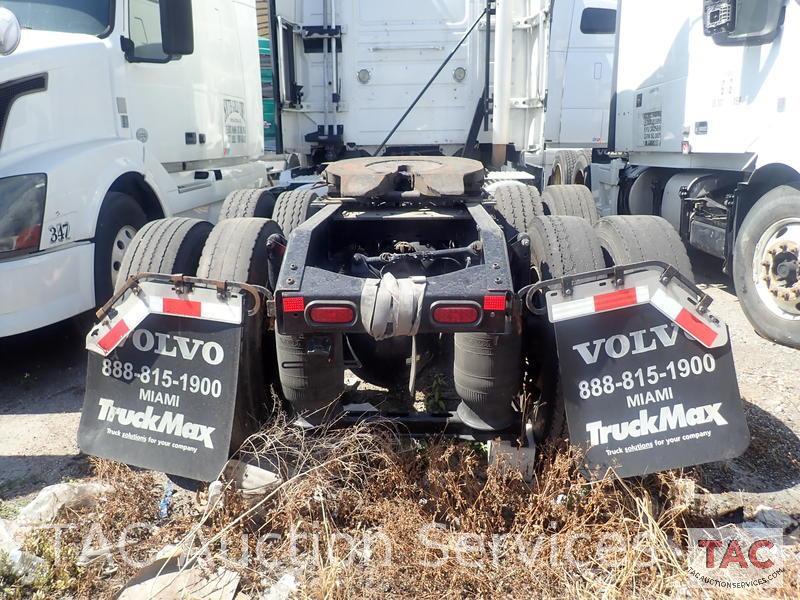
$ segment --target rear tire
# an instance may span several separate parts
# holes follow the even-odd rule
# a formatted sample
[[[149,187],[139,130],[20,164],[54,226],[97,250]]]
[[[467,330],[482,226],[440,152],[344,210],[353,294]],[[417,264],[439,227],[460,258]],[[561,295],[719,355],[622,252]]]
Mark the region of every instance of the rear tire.
[[[274,193],[265,189],[244,189],[231,192],[226,198],[221,209],[219,217],[219,222],[225,219],[238,218],[272,218],[277,199]]]
[[[122,261],[115,287],[115,292],[123,288],[129,276],[146,272],[195,276],[204,245],[213,227],[211,223],[202,220],[189,218],[165,218],[147,223],[134,237]]]
[[[575,167],[578,160],[578,153],[572,150],[563,150],[557,152],[555,158],[551,175],[549,181],[549,185],[568,185],[573,183],[573,175],[575,171]]]
[[[542,194],[542,200],[546,212],[551,215],[570,216],[583,218],[593,225],[599,220],[597,209],[591,191],[585,185],[551,185],[546,188]]]
[[[510,233],[517,234],[527,232],[535,217],[545,215],[540,194],[535,187],[524,185],[508,185],[497,188],[494,193],[495,211],[505,223]]]
[[[572,183],[576,185],[582,185],[589,188],[589,171],[591,163],[591,151],[581,150],[578,154],[572,177]]]
[[[129,195],[118,192],[108,192],[103,202],[98,218],[95,234],[94,267],[95,301],[97,306],[103,305],[112,295],[118,280],[124,258],[136,233],[147,223],[147,216],[137,201]]]
[[[287,336],[276,333],[276,353],[279,379],[283,396],[308,425],[318,425],[333,415],[336,401],[344,389],[343,335],[339,334],[312,336]],[[274,217],[287,237],[310,216],[312,202],[319,196],[314,190],[302,189],[280,193],[275,206]],[[330,350],[326,356],[316,352],[309,352],[309,344],[327,346]]]
[[[600,242],[590,224],[585,219],[569,216],[550,216],[535,219],[531,232],[531,267],[539,281],[601,269],[605,267]],[[538,391],[538,398],[534,404],[534,434],[538,441],[557,441],[568,437],[568,432],[563,395],[559,385],[559,367],[553,326],[546,317],[530,316],[527,322],[527,332],[528,378]]]
[[[694,283],[692,266],[685,247],[678,234],[668,221],[660,217],[647,215],[607,216],[599,220],[595,228],[603,249],[606,266],[625,265],[639,262],[657,260],[672,265],[683,275]]]
[[[219,280],[235,281],[268,287],[269,257],[267,241],[272,234],[281,234],[280,228],[273,220],[254,218],[235,218],[221,221],[213,228],[203,250],[197,273],[198,277]],[[251,433],[257,431],[260,422],[266,418],[273,409],[272,395],[269,385],[274,379],[275,363],[273,338],[266,328],[265,311],[262,307],[254,316],[243,316],[240,357],[233,430],[231,440],[231,449],[234,453]]]
[[[765,338],[800,350],[800,282],[795,279],[800,273],[783,270],[792,263],[798,264],[797,258],[800,253],[800,184],[776,187],[762,197],[751,209],[744,220],[736,241],[734,252],[733,278],[738,296],[745,314],[757,333]],[[780,246],[787,243],[785,250]],[[778,273],[778,266],[784,273]]]
[[[273,218],[280,226],[286,238],[288,238],[291,232],[306,220],[310,215],[310,205],[318,196],[314,191],[307,190],[296,190],[284,192],[279,195],[274,209]]]

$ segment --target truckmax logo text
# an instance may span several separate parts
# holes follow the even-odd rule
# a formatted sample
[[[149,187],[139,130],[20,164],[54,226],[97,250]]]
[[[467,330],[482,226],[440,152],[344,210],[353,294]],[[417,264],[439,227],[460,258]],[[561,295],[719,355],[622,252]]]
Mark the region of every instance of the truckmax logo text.
[[[587,365],[598,363],[601,349],[610,357],[616,359],[622,358],[630,353],[636,355],[658,350],[659,344],[665,348],[674,346],[679,330],[676,324],[665,324],[646,330],[635,331],[625,335],[617,335],[604,339],[600,339],[573,346],[573,350],[576,350]]]
[[[145,411],[138,411],[115,407],[113,399],[99,398],[100,411],[97,420],[117,423],[123,426],[131,426],[138,429],[161,433],[166,433],[178,437],[195,441],[202,441],[205,447],[211,449],[215,448],[210,437],[216,428],[184,421],[184,414],[167,411],[160,415],[155,414],[152,406],[147,407]]]
[[[639,417],[631,421],[606,425],[601,420],[586,424],[586,430],[590,435],[590,442],[592,446],[604,445],[608,443],[610,435],[615,441],[621,442],[630,437],[637,438],[680,428],[684,428],[713,423],[719,426],[727,425],[728,421],[718,412],[723,403],[718,403],[692,408],[685,410],[683,404],[679,403],[672,407],[662,407],[657,415],[650,416],[646,409],[639,412]]]
[[[199,352],[203,360],[210,365],[219,365],[224,359],[224,351],[221,345],[217,342],[192,339],[185,337],[156,332],[153,333],[145,329],[137,329],[131,336],[131,342],[136,349],[142,352],[152,352],[156,354],[171,357],[179,356],[185,360],[192,361]]]

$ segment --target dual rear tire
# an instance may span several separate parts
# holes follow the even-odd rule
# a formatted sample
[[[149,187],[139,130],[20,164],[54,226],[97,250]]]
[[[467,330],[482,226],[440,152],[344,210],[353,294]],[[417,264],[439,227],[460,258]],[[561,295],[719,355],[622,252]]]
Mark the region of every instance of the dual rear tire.
[[[694,281],[692,266],[685,247],[678,234],[668,221],[660,217],[645,215],[606,216],[597,222],[595,228],[600,240],[606,266],[625,265],[648,261],[660,261],[671,265],[690,280]]]
[[[526,320],[526,342],[524,350],[527,361],[527,371],[526,378],[531,406],[526,407],[533,425],[534,435],[539,442],[556,442],[568,436],[564,397],[559,380],[558,356],[554,328],[545,316],[527,315]],[[601,244],[592,226],[587,220],[574,216],[557,215],[537,218],[529,232],[531,239],[531,268],[533,281],[542,281],[601,269],[605,267]]]
[[[317,424],[322,421],[343,388],[343,356],[341,335],[315,336],[287,336],[268,331],[263,309],[244,322],[237,401],[237,411],[245,427],[267,417],[265,409],[273,406],[270,383],[279,382],[276,390],[306,422]],[[272,291],[269,281],[269,265],[272,260],[267,245],[269,238],[274,235],[284,236],[284,232],[276,221],[260,218],[235,218],[222,221],[214,228],[203,252],[197,275],[203,278],[244,282],[266,287]]]

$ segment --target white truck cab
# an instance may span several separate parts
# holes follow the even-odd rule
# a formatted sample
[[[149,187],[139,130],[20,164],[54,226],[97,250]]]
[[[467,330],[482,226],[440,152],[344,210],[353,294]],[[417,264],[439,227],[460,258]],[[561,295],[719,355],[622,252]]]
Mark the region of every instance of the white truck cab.
[[[34,0],[0,0],[0,338],[28,331],[77,315],[105,301],[111,294],[121,257],[136,231],[149,220],[174,215],[215,218],[218,206],[229,192],[239,188],[261,187],[267,183],[267,164],[259,159],[264,151],[255,0],[168,0],[82,0],[78,2],[46,2]]]
[[[497,3],[484,0],[408,0],[399,3],[359,0],[272,0],[276,103],[280,107],[278,148],[312,164],[337,159],[386,152],[478,156],[492,151],[492,145],[509,148],[508,163],[532,173],[539,188],[547,184],[558,156],[584,156],[586,172],[591,149],[607,145],[608,107],[611,98],[617,0],[506,0]],[[424,87],[425,93],[401,123],[400,119]],[[564,174],[557,183],[572,183],[572,172]],[[445,61],[446,65],[428,87],[429,79]],[[397,129],[384,146],[387,135],[399,122]],[[489,18],[481,16],[488,6]]]
[[[797,75],[797,59],[800,54],[800,1],[790,0],[621,0],[614,85],[615,103],[611,108],[611,150],[616,158],[606,165],[593,165],[593,189],[602,213],[661,215],[673,225],[687,245],[722,260],[722,269],[731,275],[743,310],[761,336],[800,349],[800,160],[796,148],[800,127],[800,88]]]

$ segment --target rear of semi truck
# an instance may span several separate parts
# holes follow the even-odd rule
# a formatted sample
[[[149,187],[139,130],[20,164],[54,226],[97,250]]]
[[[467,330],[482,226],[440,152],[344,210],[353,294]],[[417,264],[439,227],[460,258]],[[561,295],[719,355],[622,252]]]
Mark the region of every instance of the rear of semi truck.
[[[88,336],[89,370],[79,438],[83,451],[194,479],[212,481],[250,433],[277,411],[285,411],[297,428],[341,427],[370,419],[392,424],[402,436],[448,435],[471,440],[504,439],[527,446],[568,440],[585,451],[588,474],[600,478],[611,468],[622,477],[733,457],[744,451],[749,439],[738,390],[727,328],[709,309],[710,300],[694,286],[690,266],[676,233],[660,217],[599,218],[585,186],[558,186],[560,195],[542,199],[525,171],[515,170],[519,148],[505,139],[497,119],[514,122],[515,112],[495,107],[485,138],[485,162],[443,152],[462,134],[483,127],[473,108],[486,99],[484,84],[452,94],[452,68],[461,67],[479,81],[498,81],[485,52],[469,52],[475,39],[509,32],[495,22],[500,5],[456,1],[434,6],[420,3],[413,19],[394,8],[364,2],[277,3],[273,22],[292,36],[294,57],[286,56],[286,37],[272,46],[281,89],[300,91],[284,67],[292,62],[299,73],[319,68],[356,81],[365,66],[355,49],[372,49],[378,63],[402,64],[395,52],[427,57],[421,46],[446,48],[408,73],[415,85],[386,82],[397,98],[381,121],[370,114],[372,132],[346,133],[364,155],[315,167],[314,156],[327,154],[340,130],[350,132],[335,104],[345,102],[344,88],[331,84],[316,130],[300,135],[297,103],[281,100],[282,143],[297,143],[302,164],[285,175],[288,189],[269,207],[245,197],[230,197],[216,227],[193,219],[163,219],[137,234],[135,250],[126,254],[123,279]],[[443,370],[452,379],[457,402],[451,406],[422,408],[412,402],[426,368]],[[343,385],[346,369],[380,389],[407,390],[404,407],[386,405],[380,392],[356,403]],[[511,43],[489,39],[495,48],[508,48],[518,65],[530,59]],[[501,147],[505,158],[502,168],[487,169]],[[347,103],[370,102],[374,91],[347,98]],[[605,251],[600,237],[616,240],[616,251]],[[305,142],[319,148],[306,154]]]

